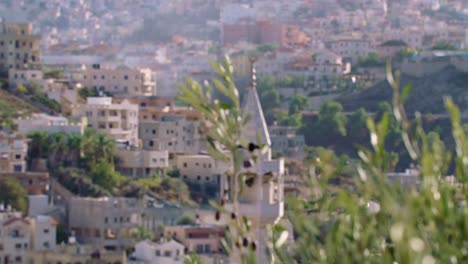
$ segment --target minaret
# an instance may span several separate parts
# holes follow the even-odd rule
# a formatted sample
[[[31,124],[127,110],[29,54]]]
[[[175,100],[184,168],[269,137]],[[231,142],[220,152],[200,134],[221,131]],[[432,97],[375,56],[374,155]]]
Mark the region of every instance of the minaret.
[[[250,115],[251,120],[242,132],[242,136],[249,142],[260,144],[266,144],[271,146],[271,141],[269,133],[268,128],[264,115],[260,100],[256,88],[256,76],[255,63],[257,58],[253,56],[249,58],[250,62],[251,74],[251,86],[248,90],[248,92],[243,108],[244,114]],[[269,150],[263,158],[267,160],[271,160],[271,150]],[[257,142],[259,134],[261,142]]]
[[[252,167],[243,169],[241,173],[248,173],[255,176],[253,182],[249,186],[245,186],[239,196],[239,211],[242,216],[248,217],[252,224],[250,236],[257,244],[256,254],[258,263],[269,263],[270,260],[266,253],[267,241],[267,225],[275,224],[281,219],[284,213],[284,160],[271,160],[271,150],[264,154],[256,153],[259,157]],[[243,107],[244,114],[250,115],[251,120],[242,132],[242,136],[249,142],[257,144],[266,144],[271,146],[271,141],[261,105],[256,89],[256,80],[254,64],[255,58],[251,59],[252,82]],[[238,256],[233,256],[232,261],[235,264],[238,260]],[[261,142],[257,142],[259,137]]]

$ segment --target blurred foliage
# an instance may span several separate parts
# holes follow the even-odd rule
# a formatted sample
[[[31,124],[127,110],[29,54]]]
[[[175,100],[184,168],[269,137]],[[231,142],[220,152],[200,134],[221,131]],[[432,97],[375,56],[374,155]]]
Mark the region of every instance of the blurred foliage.
[[[353,67],[359,68],[357,67],[382,67],[385,65],[379,58],[379,57],[378,53],[374,52],[372,52],[367,55],[368,56],[359,57],[358,60],[357,64]]]
[[[86,99],[88,97],[94,97],[98,96],[98,92],[94,89],[93,89],[86,87],[82,87],[82,88],[78,90],[78,93],[81,98]]]
[[[44,75],[43,78],[46,79],[59,79],[63,77],[63,71],[59,69],[45,68],[44,67],[43,74]]]
[[[335,163],[329,155],[320,154],[313,162],[310,179],[311,196],[305,200],[293,199],[288,202],[288,216],[293,224],[297,242],[290,248],[272,247],[272,252],[281,263],[466,263],[468,259],[468,215],[466,182],[468,145],[460,121],[460,112],[449,97],[445,99],[447,109],[451,118],[453,136],[457,146],[455,154],[446,150],[437,133],[423,131],[420,118],[414,123],[409,122],[403,107],[403,102],[410,88],[405,88],[400,95],[399,88],[399,73],[393,74],[389,71],[388,78],[394,92],[392,110],[397,125],[401,128],[400,135],[404,144],[420,173],[419,184],[410,186],[403,186],[398,183],[390,183],[387,178],[394,159],[393,155],[386,150],[385,143],[389,130],[391,117],[386,111],[381,115],[377,123],[371,118],[366,119],[370,135],[371,149],[361,148],[357,151],[360,159],[351,185],[331,185],[330,180],[342,174],[343,167]],[[455,163],[454,178],[447,178],[450,163]],[[314,210],[304,210],[312,206]]]
[[[8,177],[2,176],[0,179],[0,203],[4,204],[4,208],[10,206],[26,215],[28,210],[28,205],[27,192],[22,186],[18,180],[12,177]]]
[[[196,223],[194,218],[192,216],[184,215],[185,216],[181,216],[177,221],[177,225],[194,225]]]
[[[269,226],[267,231],[269,237],[268,250],[273,263],[468,263],[468,209],[467,204],[468,144],[464,127],[460,122],[460,112],[449,97],[444,100],[451,119],[452,133],[456,147],[454,153],[446,149],[438,134],[424,131],[421,117],[417,113],[414,121],[410,122],[402,105],[412,87],[407,85],[400,91],[400,74],[391,72],[391,66],[387,65],[388,78],[394,93],[392,105],[381,105],[381,110],[374,119],[361,110],[351,117],[354,122],[365,123],[370,141],[368,147],[358,147],[357,154],[359,161],[350,164],[347,157],[337,157],[332,151],[325,149],[309,149],[308,154],[311,159],[309,182],[311,195],[307,199],[291,198],[287,201],[287,218],[291,221],[294,231],[294,243],[287,244],[288,230],[280,225]],[[198,83],[188,80],[180,98],[204,114],[211,127],[209,153],[216,159],[234,162],[234,172],[230,186],[243,186],[236,169],[239,151],[238,146],[244,146],[239,133],[249,118],[241,115],[235,87],[232,80],[232,68],[228,60],[213,66],[223,81],[214,81],[216,88],[232,99],[231,106],[212,100],[210,85],[203,89]],[[419,172],[418,182],[405,187],[398,182],[390,183],[387,174],[392,171],[399,155],[387,150],[387,138],[392,135],[397,135]],[[238,244],[238,238],[249,234],[249,219],[235,214],[225,230],[227,235],[223,243],[226,253],[242,255],[241,263],[256,263],[249,240],[245,248]],[[337,103],[329,103],[322,108],[318,121],[324,124],[327,133],[346,135],[346,119]],[[216,218],[238,212],[224,209],[224,196],[220,203],[212,203],[218,210]],[[353,180],[338,184],[333,180],[347,174]],[[189,256],[186,263],[197,263],[197,256]],[[239,189],[230,198],[235,205]],[[447,177],[450,166],[453,166],[453,177]],[[352,130],[363,133],[358,126]]]

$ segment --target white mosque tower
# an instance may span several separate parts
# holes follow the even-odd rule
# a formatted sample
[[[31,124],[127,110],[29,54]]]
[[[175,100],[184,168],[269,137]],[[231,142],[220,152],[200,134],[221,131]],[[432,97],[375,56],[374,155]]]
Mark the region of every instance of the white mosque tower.
[[[284,211],[284,159],[272,160],[270,149],[266,154],[260,155],[257,161],[252,167],[243,169],[243,172],[250,172],[258,175],[250,187],[244,186],[243,190],[239,197],[239,210],[241,216],[247,216],[252,222],[251,234],[250,235],[257,245],[256,251],[258,263],[264,264],[270,262],[269,258],[266,253],[267,238],[266,225],[277,223],[283,217]],[[260,101],[256,89],[256,80],[254,64],[254,59],[251,60],[252,79],[252,83],[245,101],[243,108],[244,114],[250,115],[251,120],[242,132],[242,136],[249,142],[257,144],[267,144],[271,147],[271,142],[267,125],[264,116]],[[232,256],[231,263],[238,263],[239,259],[238,256]],[[258,142],[259,135],[262,142]]]

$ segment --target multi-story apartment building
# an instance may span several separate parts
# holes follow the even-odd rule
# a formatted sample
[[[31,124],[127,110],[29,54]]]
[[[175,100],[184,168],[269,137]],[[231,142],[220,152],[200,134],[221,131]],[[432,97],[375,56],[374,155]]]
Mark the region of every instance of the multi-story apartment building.
[[[162,150],[146,150],[139,148],[128,146],[116,148],[115,154],[119,160],[119,161],[116,167],[117,170],[124,175],[134,178],[145,178],[157,174],[161,175],[164,169],[168,168],[169,164],[169,158],[168,151]]]
[[[334,40],[328,43],[330,50],[340,55],[344,58],[351,60],[353,63],[357,62],[360,57],[365,57],[370,53],[374,51],[373,47],[369,39],[362,38],[358,38],[353,36],[354,37],[345,37]]]
[[[293,159],[304,160],[304,154],[305,140],[304,135],[297,135],[297,129],[293,127],[277,126],[273,126],[269,129],[272,144],[271,147],[273,152],[282,153],[286,158]]]
[[[40,36],[33,34],[33,29],[32,24],[28,23],[20,24],[22,23],[0,23],[0,72],[7,73],[9,69],[23,69],[27,68],[31,69],[40,66]]]
[[[206,154],[197,154],[195,155],[181,155],[177,156],[176,161],[176,167],[179,171],[181,176],[184,181],[192,183],[199,183],[205,185],[212,184],[219,185],[221,176],[230,169],[229,165],[215,160],[210,156]]]
[[[71,108],[72,116],[77,117],[86,117],[88,120],[88,126],[106,134],[115,140],[128,142],[130,146],[138,146],[138,105],[133,104],[126,100],[124,100],[119,103],[114,103],[111,97],[89,97],[86,104],[74,105]]]
[[[34,69],[27,69],[23,68],[17,69],[18,68],[13,68],[8,70],[9,81],[9,85],[10,89],[14,88],[20,85],[26,85],[31,83],[35,83],[40,84],[43,82],[43,74],[42,70],[38,68]]]
[[[142,141],[142,145],[144,149],[153,150],[166,150],[170,153],[196,153],[200,151],[203,145],[200,130],[199,132],[200,121],[190,118],[183,114],[159,113],[160,114],[155,113],[154,115],[147,115],[140,118],[139,131],[139,137]]]
[[[27,138],[21,136],[0,134],[0,173],[13,173],[11,172],[21,173],[26,171],[26,160],[28,149],[28,142]]]
[[[101,198],[97,199],[89,198],[81,198],[77,197],[70,200],[68,206],[68,226],[74,233],[79,243],[89,243],[101,246],[110,249],[118,249],[129,245],[134,242],[134,233],[138,232],[138,228],[141,221],[140,207],[137,199],[115,198]]]
[[[76,74],[74,74],[76,81],[80,83],[85,87],[91,88],[97,91],[101,91],[114,96],[152,96],[156,95],[156,84],[153,76],[153,72],[149,69],[134,69],[126,67],[120,67],[115,69],[103,68],[98,64],[95,64],[90,67],[80,71]]]
[[[161,225],[174,225],[182,213],[181,209],[167,204],[162,204],[152,200],[139,200],[131,198],[123,198],[119,197],[109,198],[90,198],[74,197],[69,200],[68,209],[68,226],[74,233],[78,242],[85,243],[89,243],[109,249],[116,249],[125,248],[134,244],[141,227],[143,227],[150,232],[156,233],[159,229]]]
[[[48,216],[38,216],[30,218],[23,217],[20,212],[13,211],[8,207],[7,211],[2,204],[0,207],[0,264],[7,264],[11,263],[20,264],[30,263],[28,260],[28,253],[32,251],[41,251],[53,249],[56,243],[56,230],[57,222],[52,218]]]

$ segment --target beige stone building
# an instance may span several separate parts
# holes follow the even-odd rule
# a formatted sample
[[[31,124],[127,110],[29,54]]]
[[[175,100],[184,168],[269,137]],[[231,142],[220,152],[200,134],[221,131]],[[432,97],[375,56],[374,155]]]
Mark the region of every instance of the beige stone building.
[[[193,155],[180,155],[176,157],[176,167],[179,171],[181,176],[184,181],[192,183],[199,183],[204,185],[209,184],[215,184],[219,185],[221,180],[221,176],[230,169],[230,165],[215,160],[210,156],[206,154],[197,154]]]
[[[18,69],[16,68],[8,69],[9,83],[10,88],[14,88],[20,85],[26,85],[31,83],[35,83],[40,84],[43,82],[43,73],[41,69],[30,69],[22,68]]]
[[[199,130],[200,125],[200,121],[189,118],[185,115],[181,114],[177,114],[165,113],[167,114],[149,115],[140,119],[139,128],[139,137],[142,141],[143,148],[151,150],[166,150],[170,153],[198,153],[202,148],[202,137]]]
[[[352,36],[353,37],[342,37],[332,41],[328,43],[330,50],[340,55],[344,58],[350,59],[353,63],[357,62],[360,57],[365,57],[370,53],[374,51],[373,45],[369,39]]]
[[[119,103],[114,103],[111,97],[89,97],[86,104],[73,105],[71,108],[72,116],[79,118],[86,117],[88,121],[88,126],[106,134],[110,137],[118,141],[124,141],[129,143],[129,145],[138,146],[138,113],[139,109],[138,105],[133,104],[126,100],[124,100]]]
[[[33,34],[33,28],[31,23],[0,23],[0,72],[8,73],[8,69],[32,69],[40,66],[40,58],[41,54],[40,49],[40,36]]]
[[[117,96],[152,96],[156,95],[156,84],[153,76],[153,72],[149,69],[134,69],[126,67],[121,67],[113,69],[106,68],[102,68],[98,63],[80,71],[76,74],[74,74],[76,81],[80,83],[85,87],[104,92],[110,95]]]
[[[136,178],[145,178],[157,174],[161,175],[161,174],[169,165],[169,158],[168,151],[162,150],[161,151],[155,150],[146,150],[138,148],[127,146],[116,148],[115,154],[119,160],[117,164],[117,170],[123,174],[129,177]]]
[[[7,212],[1,211],[0,216],[0,263],[8,263],[27,264],[27,254],[31,247],[30,222],[21,216],[21,213],[17,212]]]
[[[26,171],[26,160],[28,149],[28,139],[22,136],[10,135],[0,134],[0,173],[11,173],[15,172],[17,173],[21,173]]]
[[[28,256],[29,252],[34,251],[39,252],[52,249],[55,247],[57,222],[52,218],[48,216],[39,216],[28,218],[23,217],[21,213],[16,211],[12,211],[10,207],[5,208],[3,204],[0,207],[0,263],[29,264]]]
[[[29,253],[29,260],[28,264],[42,264],[46,263],[51,264],[64,264],[68,263],[79,264],[125,264],[127,263],[125,251],[108,251],[104,249],[97,248],[91,245],[84,245],[73,244],[69,245],[58,245],[55,249],[47,251],[33,251]]]
[[[89,198],[81,198],[77,197],[70,200],[68,206],[68,226],[74,233],[79,243],[87,243],[102,247],[114,249],[119,249],[130,245],[135,242],[136,237],[135,234],[138,233],[138,228],[141,221],[140,207],[137,199],[115,198],[101,198],[97,199]]]

